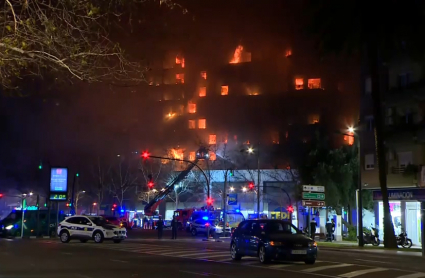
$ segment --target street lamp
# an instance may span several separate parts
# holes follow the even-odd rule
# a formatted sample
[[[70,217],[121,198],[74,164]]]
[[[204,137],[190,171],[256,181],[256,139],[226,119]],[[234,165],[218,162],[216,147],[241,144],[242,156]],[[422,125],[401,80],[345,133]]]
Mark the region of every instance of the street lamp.
[[[243,192],[246,192],[247,190],[246,186],[245,188],[244,186],[242,189]]]
[[[254,151],[252,147],[250,147],[247,149],[248,153],[252,154]]]
[[[228,189],[232,192],[235,190],[233,186],[232,186]]]
[[[257,153],[256,151],[257,161],[257,208],[258,220],[260,217],[260,154],[258,146],[257,149]],[[250,146],[247,150],[247,151],[249,154],[253,154],[254,153],[254,149],[251,147]]]

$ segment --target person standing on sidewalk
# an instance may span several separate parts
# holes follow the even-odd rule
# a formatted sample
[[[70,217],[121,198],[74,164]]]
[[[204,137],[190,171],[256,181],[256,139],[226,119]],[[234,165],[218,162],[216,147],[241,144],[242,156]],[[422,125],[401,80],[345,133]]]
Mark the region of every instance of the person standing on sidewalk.
[[[316,232],[317,224],[316,220],[314,219],[316,218],[313,218],[310,223],[310,235],[313,240],[314,240]]]
[[[158,239],[162,239],[163,231],[164,222],[163,221],[161,216],[159,216],[159,218],[157,222],[158,235]]]
[[[174,215],[171,222],[172,234],[172,239],[177,239],[177,222],[175,218],[175,217]]]

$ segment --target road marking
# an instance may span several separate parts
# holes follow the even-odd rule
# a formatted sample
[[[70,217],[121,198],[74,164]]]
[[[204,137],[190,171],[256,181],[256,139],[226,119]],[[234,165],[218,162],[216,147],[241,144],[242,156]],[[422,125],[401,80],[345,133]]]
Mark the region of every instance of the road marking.
[[[200,256],[207,254],[207,253],[214,254],[223,253],[221,252],[216,252],[218,251],[213,252],[209,251],[211,252],[207,252],[203,251],[205,252],[188,253],[180,255],[177,256],[180,257],[185,257],[195,255],[202,255]]]
[[[110,260],[110,261],[124,263],[128,263],[128,261],[119,260],[111,259]]]
[[[425,277],[425,273],[423,273],[417,272],[419,273],[415,273],[401,276],[397,277],[398,278],[418,278]]]
[[[231,256],[227,253],[229,252],[224,252],[221,254],[217,253],[217,255],[209,256],[203,256],[203,258],[209,258],[207,259],[211,258],[222,257]]]
[[[375,263],[390,264],[392,263],[389,262],[378,261],[370,260],[358,259],[354,259],[357,261],[370,262]]]
[[[72,253],[62,252],[62,254],[67,255],[72,255]]]
[[[231,262],[234,260],[230,259],[224,259],[222,260],[217,260],[214,262],[224,262],[222,263],[227,262]]]
[[[338,276],[341,277],[350,278],[355,277],[366,274],[371,273],[385,271],[389,269],[383,268],[373,268],[371,269],[367,269],[355,271],[347,273]]]
[[[275,269],[282,268],[286,267],[293,266],[293,264],[275,264],[277,265],[272,265],[268,267]]]
[[[170,255],[181,254],[187,253],[189,251],[195,251],[193,250],[188,250],[184,251],[175,252],[167,253],[160,254],[166,256]],[[150,253],[152,253],[151,251]]]
[[[257,260],[253,260],[246,262],[242,263],[242,265],[250,265],[255,263],[259,263],[258,262]]]
[[[308,273],[320,271],[329,269],[345,267],[352,266],[352,264],[338,264],[336,265],[331,265],[315,267],[304,270],[303,271]]]
[[[184,271],[180,270],[180,272],[185,273],[198,275],[205,276],[210,276],[208,274],[204,273],[192,272],[188,271]]]

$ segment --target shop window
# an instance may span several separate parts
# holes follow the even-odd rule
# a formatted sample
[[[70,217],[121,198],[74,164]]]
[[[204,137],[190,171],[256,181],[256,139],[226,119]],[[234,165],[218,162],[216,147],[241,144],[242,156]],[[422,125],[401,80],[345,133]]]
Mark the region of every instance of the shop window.
[[[201,71],[200,75],[202,76],[200,77],[206,80],[207,78],[207,72],[205,71]]]
[[[216,159],[216,153],[211,151],[209,153],[209,160],[211,161],[215,161]]]
[[[295,88],[296,90],[300,90],[304,89],[304,80],[301,78],[296,78],[295,81]]]
[[[184,84],[184,74],[182,73],[178,73],[180,74],[176,74],[176,84]]]
[[[321,87],[321,80],[320,78],[317,78],[313,79],[308,79],[308,88],[311,89],[320,89]]]
[[[184,57],[176,56],[176,63],[177,65],[181,65],[182,68],[185,68],[185,59],[183,58]]]
[[[211,145],[215,145],[216,143],[216,135],[214,134],[210,134],[209,137],[209,144]]]
[[[188,124],[189,129],[195,129],[196,128],[196,124],[195,120],[190,120],[189,119]]]
[[[198,128],[201,129],[206,129],[206,119],[199,119],[198,122]]]
[[[194,161],[196,157],[196,152],[190,152],[189,155],[189,161]]]
[[[206,95],[206,87],[200,87],[199,90],[199,97],[205,97]]]
[[[196,113],[196,111],[197,107],[195,103],[189,102],[188,105],[188,113],[192,114]]]
[[[222,85],[224,86],[221,86],[221,95],[224,96],[228,95],[229,89],[230,88],[226,85]]]
[[[374,168],[374,154],[366,154],[365,157],[365,170],[373,170]]]

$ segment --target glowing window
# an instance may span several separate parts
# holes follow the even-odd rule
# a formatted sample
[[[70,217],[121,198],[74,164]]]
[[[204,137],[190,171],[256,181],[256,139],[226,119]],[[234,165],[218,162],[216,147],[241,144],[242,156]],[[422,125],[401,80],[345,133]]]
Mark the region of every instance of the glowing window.
[[[185,59],[179,56],[177,56],[176,59],[176,64],[180,64],[183,69],[185,66]]]
[[[216,136],[215,134],[211,134],[210,136],[209,134],[209,144],[211,145],[215,145],[216,143]]]
[[[311,89],[320,89],[321,87],[321,80],[320,78],[317,78],[313,79],[308,79],[308,88]]]
[[[199,119],[198,122],[198,128],[201,129],[206,129],[206,119]]]
[[[199,90],[199,97],[205,97],[206,95],[206,87],[200,87]]]
[[[301,78],[296,78],[295,81],[295,88],[296,90],[300,90],[304,89],[304,80]]]
[[[189,159],[190,161],[194,161],[196,157],[196,153],[194,152],[190,152],[189,155]]]
[[[309,124],[315,124],[319,123],[320,117],[319,115],[309,115]]]
[[[207,78],[207,72],[205,71],[201,71],[200,75],[202,76],[200,77],[206,80]]]
[[[182,73],[178,73],[180,74],[176,74],[176,84],[184,84],[184,74]]]
[[[216,159],[216,153],[215,153],[211,151],[209,153],[209,160],[211,161],[215,161]]]
[[[285,57],[290,57],[292,54],[292,50],[291,49],[287,49],[285,53]]]
[[[188,124],[189,129],[195,129],[196,128],[196,124],[195,120],[190,120],[189,119]]]
[[[226,96],[224,95],[228,95],[229,89],[227,85],[223,85],[222,87],[221,85],[221,95]]]
[[[197,108],[195,103],[189,102],[188,105],[188,113],[192,114],[196,113],[196,108]]]
[[[347,141],[348,145],[353,145],[354,143],[354,133],[350,132],[347,133],[352,136],[345,135],[344,138],[344,140]]]

